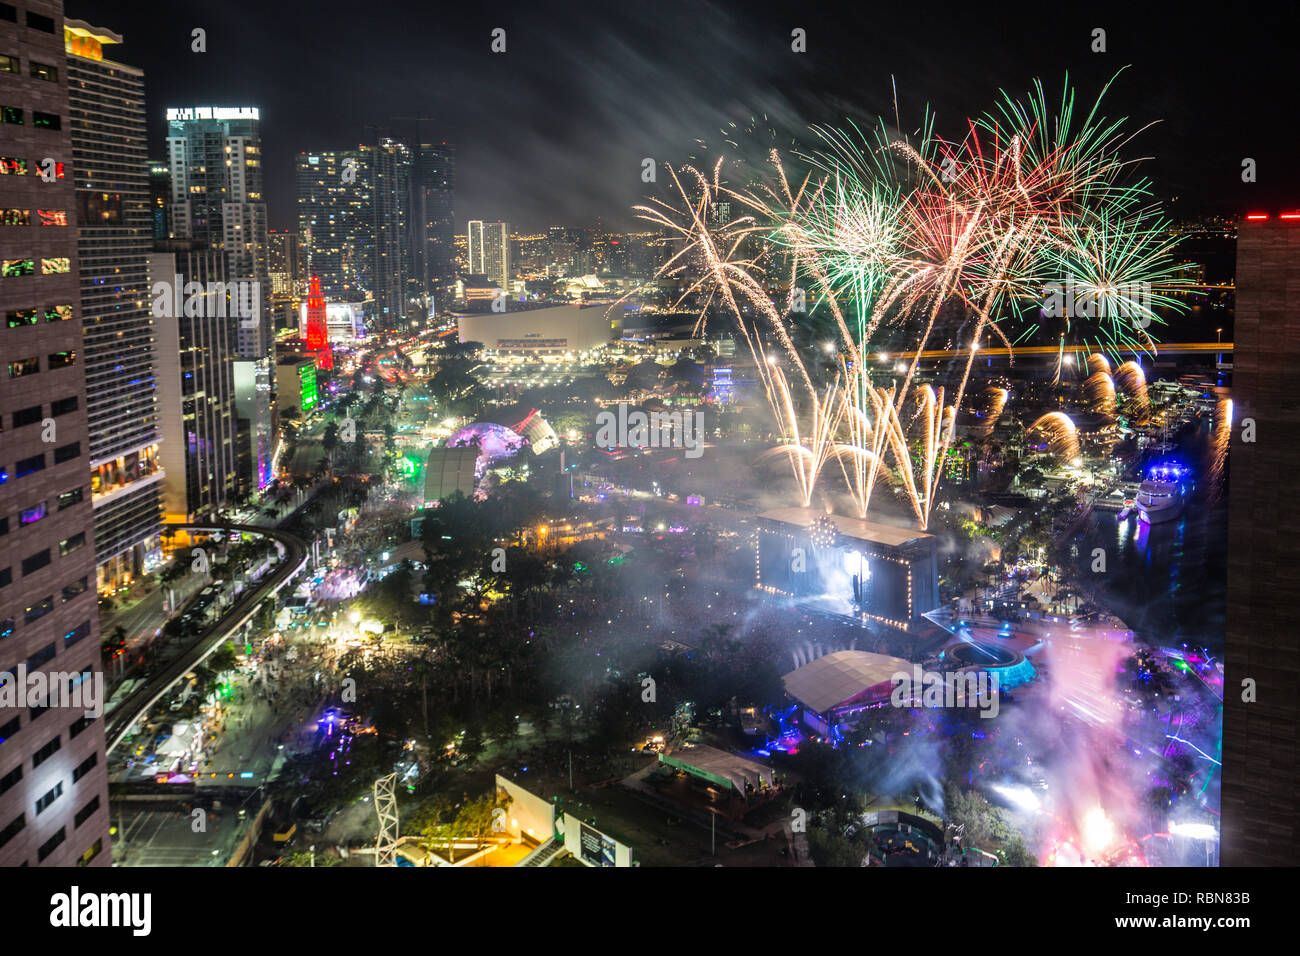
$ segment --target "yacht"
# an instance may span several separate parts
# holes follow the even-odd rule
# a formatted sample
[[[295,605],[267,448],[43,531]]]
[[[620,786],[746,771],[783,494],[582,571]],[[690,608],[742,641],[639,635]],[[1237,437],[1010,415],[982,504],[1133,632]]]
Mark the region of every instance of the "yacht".
[[[1136,498],[1136,507],[1139,520],[1148,524],[1160,523],[1176,519],[1182,514],[1188,490],[1187,485],[1189,470],[1183,466],[1171,463],[1153,465],[1148,470],[1147,477],[1139,487]]]

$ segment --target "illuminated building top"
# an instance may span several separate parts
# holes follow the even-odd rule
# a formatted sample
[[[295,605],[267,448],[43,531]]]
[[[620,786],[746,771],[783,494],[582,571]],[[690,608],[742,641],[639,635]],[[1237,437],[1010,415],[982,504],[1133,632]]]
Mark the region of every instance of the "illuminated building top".
[[[259,120],[259,109],[255,107],[238,107],[230,108],[208,107],[197,107],[193,108],[168,109],[165,116],[168,121],[213,120]]]
[[[96,60],[103,60],[103,46],[107,44],[117,44],[123,42],[122,36],[110,30],[95,27],[84,21],[73,19],[64,19],[64,32],[65,50],[68,54]]]

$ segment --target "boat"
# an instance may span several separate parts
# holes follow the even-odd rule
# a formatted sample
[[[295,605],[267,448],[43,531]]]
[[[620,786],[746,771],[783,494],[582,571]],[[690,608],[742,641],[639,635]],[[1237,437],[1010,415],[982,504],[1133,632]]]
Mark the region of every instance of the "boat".
[[[1157,524],[1177,519],[1183,512],[1188,491],[1189,468],[1173,462],[1153,464],[1148,470],[1146,478],[1139,487],[1135,502],[1139,520],[1147,524]]]

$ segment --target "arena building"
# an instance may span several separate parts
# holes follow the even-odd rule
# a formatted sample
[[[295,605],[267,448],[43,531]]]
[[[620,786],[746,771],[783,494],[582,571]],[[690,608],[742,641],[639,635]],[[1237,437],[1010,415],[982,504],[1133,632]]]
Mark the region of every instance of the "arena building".
[[[522,353],[556,354],[589,352],[605,346],[618,334],[621,312],[614,316],[605,304],[586,306],[573,304],[533,308],[513,308],[505,312],[486,311],[457,314],[459,342],[480,342],[487,351]]]

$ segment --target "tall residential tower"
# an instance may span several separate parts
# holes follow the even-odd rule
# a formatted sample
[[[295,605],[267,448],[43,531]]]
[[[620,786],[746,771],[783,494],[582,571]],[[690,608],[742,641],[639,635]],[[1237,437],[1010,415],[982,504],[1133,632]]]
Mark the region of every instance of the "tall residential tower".
[[[238,358],[235,364],[236,402],[240,423],[239,453],[241,489],[247,493],[270,482],[274,446],[272,339],[268,266],[267,213],[264,199],[260,115],[258,108],[197,107],[167,110],[168,132],[167,140],[172,192],[171,235],[176,239],[195,239],[224,254],[227,282],[246,286],[256,283],[250,307],[235,326]]]
[[[76,185],[79,264],[96,551],[100,586],[112,588],[139,576],[159,546],[162,471],[159,465],[155,330],[149,302],[148,257],[152,243],[143,72],[103,57],[104,46],[121,42],[121,36],[78,20],[65,21],[74,172]]]
[[[511,273],[509,223],[473,220],[468,223],[468,273],[475,275],[484,275],[508,293],[510,288],[510,277]]]
[[[0,255],[0,312],[5,316],[0,377],[0,670],[15,677],[25,669],[92,688],[102,683],[95,580],[94,519],[79,294],[75,188],[62,3],[55,0],[0,1]],[[109,865],[109,816],[103,714],[27,695],[0,708],[0,866]]]

